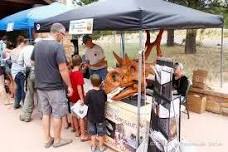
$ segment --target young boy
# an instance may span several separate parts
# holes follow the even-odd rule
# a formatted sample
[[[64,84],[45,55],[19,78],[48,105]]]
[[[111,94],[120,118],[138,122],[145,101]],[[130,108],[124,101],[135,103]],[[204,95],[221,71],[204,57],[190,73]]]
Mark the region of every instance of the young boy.
[[[96,137],[98,137],[99,143],[98,147],[101,152],[103,152],[105,149],[103,145],[104,143],[104,135],[106,134],[105,117],[105,104],[107,100],[107,96],[104,91],[100,89],[100,86],[102,81],[100,77],[96,74],[92,74],[90,78],[93,88],[92,90],[88,91],[86,95],[85,102],[88,106],[88,131],[91,136],[91,151],[94,152],[96,151]]]
[[[83,83],[84,85],[83,75],[81,71],[80,70],[80,66],[82,62],[82,60],[80,56],[78,55],[76,55],[72,57],[72,64],[73,68],[71,72],[70,73],[70,77],[73,90],[73,94],[70,98],[70,102],[73,104],[77,102],[81,102],[81,104],[84,104],[84,94]],[[89,140],[85,132],[85,120],[77,117],[76,115],[72,113],[72,117],[73,127],[74,125],[76,131],[74,136],[79,137],[79,135],[82,142],[87,141]]]

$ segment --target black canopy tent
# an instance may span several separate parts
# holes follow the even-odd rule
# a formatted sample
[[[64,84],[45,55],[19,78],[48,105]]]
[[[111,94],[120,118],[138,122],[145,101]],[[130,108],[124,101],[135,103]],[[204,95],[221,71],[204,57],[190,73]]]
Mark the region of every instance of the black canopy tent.
[[[68,29],[70,21],[88,18],[94,18],[94,30],[131,30],[154,29],[175,29],[198,28],[206,28],[223,27],[223,18],[220,16],[214,15],[189,8],[168,2],[160,0],[104,0],[98,2],[87,5],[81,8],[75,9],[54,17],[39,21],[40,27],[39,31],[48,31],[51,24],[55,22],[60,22],[64,24]]]
[[[144,46],[142,40],[142,30],[151,29],[182,29],[205,28],[221,28],[222,37],[221,38],[221,79],[221,85],[222,87],[223,59],[223,23],[224,25],[223,17],[203,12],[182,6],[161,0],[104,0],[73,10],[69,11],[60,15],[43,20],[39,21],[36,26],[39,27],[36,32],[42,32],[49,31],[50,27],[53,23],[59,22],[63,24],[68,30],[69,28],[70,21],[89,18],[94,18],[93,30],[113,30],[117,31],[132,30],[140,30],[140,45],[141,47],[139,61],[139,70],[142,70],[142,60],[143,48]],[[141,84],[139,82],[138,101],[138,127],[140,123],[141,91]],[[140,82],[141,82],[142,78],[140,73],[138,76]],[[137,137],[139,137],[139,126],[138,131]]]
[[[117,31],[134,30],[157,29],[182,29],[205,28],[221,28],[221,66],[220,85],[222,88],[222,75],[223,71],[222,67],[223,63],[223,29],[224,21],[222,16],[215,15],[196,10],[165,1],[161,0],[102,0],[80,8],[75,9],[59,15],[43,20],[39,21],[37,27],[37,32],[44,32],[49,31],[51,25],[56,22],[60,22],[65,25],[68,30],[69,28],[70,21],[89,18],[94,18],[94,23],[93,30],[113,30]]]

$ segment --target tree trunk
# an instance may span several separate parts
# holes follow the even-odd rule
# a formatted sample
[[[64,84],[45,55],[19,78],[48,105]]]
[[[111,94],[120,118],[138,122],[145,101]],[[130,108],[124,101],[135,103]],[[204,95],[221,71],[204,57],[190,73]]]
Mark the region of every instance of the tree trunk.
[[[174,30],[173,29],[171,30],[167,30],[167,46],[174,46]]]
[[[195,54],[196,52],[196,40],[197,30],[193,29],[188,29],[186,34],[185,47],[185,53],[188,54]]]

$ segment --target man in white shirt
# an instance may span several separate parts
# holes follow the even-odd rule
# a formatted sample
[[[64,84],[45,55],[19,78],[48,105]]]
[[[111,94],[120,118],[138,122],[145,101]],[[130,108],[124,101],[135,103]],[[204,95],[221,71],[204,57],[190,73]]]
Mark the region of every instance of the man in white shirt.
[[[85,45],[85,57],[87,64],[88,68],[89,66],[90,75],[94,74],[98,74],[101,78],[103,80],[104,80],[107,74],[107,61],[105,59],[104,52],[102,48],[98,45],[94,43],[93,44],[92,38],[88,35],[84,35],[83,38],[83,42]]]
[[[26,95],[23,107],[22,113],[20,116],[20,120],[23,121],[27,122],[31,121],[31,116],[33,111],[34,101],[35,84],[35,80],[34,67],[31,62],[31,57],[34,47],[33,45],[26,45],[21,52],[18,59],[18,64],[19,64],[25,67],[26,71],[26,75],[27,89]]]

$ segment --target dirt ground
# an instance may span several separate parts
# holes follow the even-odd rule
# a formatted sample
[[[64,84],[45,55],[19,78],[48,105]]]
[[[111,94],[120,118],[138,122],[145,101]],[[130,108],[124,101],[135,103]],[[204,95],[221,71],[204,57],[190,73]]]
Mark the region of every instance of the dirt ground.
[[[1,101],[0,106],[0,123],[1,121],[0,130],[0,136],[1,134],[0,143],[1,146],[0,149],[1,152],[61,152],[76,152],[74,151],[83,152],[89,152],[90,148],[89,143],[83,143],[79,141],[79,139],[74,137],[73,133],[69,130],[63,130],[63,137],[68,138],[74,139],[73,143],[69,145],[56,149],[52,148],[48,149],[43,148],[43,144],[42,141],[43,137],[40,116],[36,109],[33,114],[33,121],[29,123],[19,121],[20,110],[15,110],[10,106],[4,106]],[[228,122],[228,117],[211,113],[206,112],[202,114],[190,113],[190,119],[187,119],[187,115],[183,114],[182,121],[182,140],[184,152],[227,152],[228,146],[227,134]],[[111,152],[111,150],[107,150],[107,152]]]
[[[59,148],[54,149],[54,148],[45,149],[42,142],[43,138],[40,114],[36,109],[34,112],[32,118],[33,118],[32,122],[28,123],[19,121],[20,109],[18,110],[14,110],[12,106],[13,105],[5,106],[3,105],[1,99],[0,100],[0,123],[1,121],[0,130],[0,152],[77,152],[89,152],[90,150],[89,142],[85,142],[85,143],[80,142],[79,138],[74,137],[74,134],[68,129],[69,130],[63,129],[63,130],[62,134],[64,138],[69,138],[73,139],[73,143],[69,145]],[[107,150],[107,152],[112,152],[109,150]]]
[[[184,152],[227,152],[228,148],[227,132],[228,124],[228,116],[224,116],[207,112],[206,112],[202,114],[191,113],[190,115],[190,119],[187,119],[187,116],[184,114],[181,114],[185,116],[182,120],[182,140],[184,147]]]

